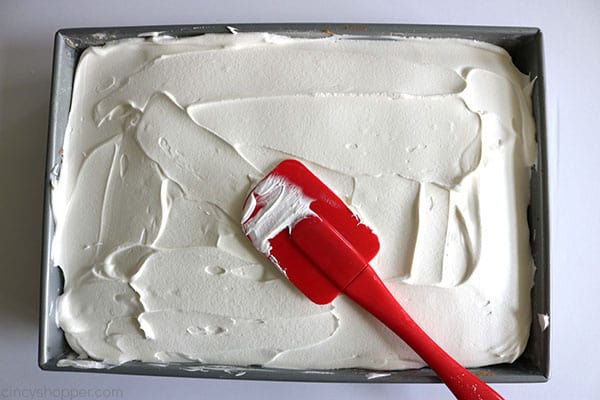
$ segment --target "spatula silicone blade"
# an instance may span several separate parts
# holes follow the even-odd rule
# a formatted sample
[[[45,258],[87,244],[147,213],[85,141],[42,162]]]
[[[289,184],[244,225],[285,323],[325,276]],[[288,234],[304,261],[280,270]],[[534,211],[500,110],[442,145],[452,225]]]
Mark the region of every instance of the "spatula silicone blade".
[[[256,248],[278,266],[292,283],[316,304],[328,304],[340,293],[347,295],[382,322],[408,344],[438,375],[458,399],[503,399],[500,395],[463,367],[435,343],[411,318],[400,305],[368,263],[379,251],[379,242],[376,235],[346,205],[343,201],[300,162],[286,159],[255,186],[246,199],[242,221],[242,229]]]

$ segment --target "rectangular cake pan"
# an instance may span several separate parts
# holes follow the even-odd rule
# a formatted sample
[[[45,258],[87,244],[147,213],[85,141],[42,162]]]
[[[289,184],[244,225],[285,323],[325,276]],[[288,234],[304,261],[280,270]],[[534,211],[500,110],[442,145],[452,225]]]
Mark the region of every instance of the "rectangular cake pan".
[[[296,370],[265,368],[258,366],[239,367],[188,363],[161,364],[130,362],[110,368],[102,368],[95,362],[80,365],[70,361],[77,356],[66,342],[63,331],[56,324],[56,300],[62,292],[63,283],[61,271],[54,263],[51,256],[51,245],[55,229],[51,206],[51,183],[56,177],[69,113],[75,70],[80,56],[87,47],[102,45],[112,40],[160,35],[183,37],[212,33],[228,33],[231,29],[226,25],[181,25],[177,26],[158,26],[66,29],[57,32],[55,40],[45,187],[39,346],[39,366],[44,370],[67,371],[86,371],[119,374],[135,374],[169,376],[266,380],[338,382],[386,382],[411,383],[440,382],[430,369],[391,371],[376,371],[361,369],[317,370]],[[347,34],[374,38],[385,36],[453,37],[485,41],[501,46],[509,52],[515,65],[524,73],[536,79],[533,91],[533,112],[535,120],[538,150],[538,161],[531,175],[531,201],[528,213],[531,247],[536,266],[535,284],[532,290],[532,321],[530,337],[525,351],[521,357],[513,363],[471,369],[487,383],[546,382],[549,376],[549,328],[543,323],[550,315],[548,190],[542,34],[538,28],[416,25],[298,24],[238,24],[233,26],[241,32],[270,32],[296,37],[322,37],[332,34]]]

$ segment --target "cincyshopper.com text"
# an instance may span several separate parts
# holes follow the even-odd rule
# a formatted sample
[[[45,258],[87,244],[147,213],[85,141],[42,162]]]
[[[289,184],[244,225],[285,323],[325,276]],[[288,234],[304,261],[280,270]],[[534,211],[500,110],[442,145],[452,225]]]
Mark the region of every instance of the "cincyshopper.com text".
[[[39,387],[10,387],[0,387],[0,400],[9,399],[41,399],[64,400],[87,399],[99,400],[102,399],[123,399],[123,390],[116,388],[88,388],[66,387],[51,387],[47,386]]]

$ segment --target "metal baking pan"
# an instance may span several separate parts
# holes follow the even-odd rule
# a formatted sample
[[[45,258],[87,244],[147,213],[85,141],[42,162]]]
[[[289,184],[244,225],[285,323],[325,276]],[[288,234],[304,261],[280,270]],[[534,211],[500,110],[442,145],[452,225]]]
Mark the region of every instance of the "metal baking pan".
[[[57,326],[55,303],[63,288],[61,271],[54,264],[51,255],[51,244],[55,229],[50,202],[51,180],[56,177],[55,170],[60,160],[59,150],[62,146],[68,118],[75,70],[80,56],[87,47],[101,45],[113,40],[140,37],[153,33],[179,37],[199,35],[206,33],[229,33],[228,25],[178,25],[174,26],[156,26],[64,29],[57,32],[55,40],[45,188],[39,345],[39,366],[44,370],[67,371],[88,371],[119,374],[135,374],[168,376],[290,381],[351,382],[390,382],[407,383],[440,382],[430,369],[391,371],[373,371],[361,369],[317,370],[296,370],[264,368],[258,366],[240,367],[186,363],[157,364],[130,362],[110,368],[96,368],[96,364],[91,362],[87,370],[65,360],[75,356],[65,340],[63,331]],[[536,78],[532,97],[538,148],[538,162],[531,175],[531,201],[528,213],[531,247],[536,265],[535,284],[532,290],[532,323],[529,341],[523,355],[513,363],[471,369],[486,382],[496,383],[519,382],[543,382],[549,379],[549,328],[544,329],[537,319],[550,314],[548,189],[542,34],[538,28],[415,25],[331,24],[231,24],[242,32],[271,32],[297,37],[323,37],[333,33],[372,36],[398,36],[449,37],[481,40],[501,46],[509,52],[516,66],[524,73]]]

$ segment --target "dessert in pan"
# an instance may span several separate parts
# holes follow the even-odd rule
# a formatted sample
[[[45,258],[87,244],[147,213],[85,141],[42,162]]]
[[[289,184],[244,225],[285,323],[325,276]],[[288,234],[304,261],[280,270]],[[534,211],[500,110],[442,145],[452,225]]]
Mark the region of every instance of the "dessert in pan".
[[[530,170],[537,158],[531,105],[531,79],[517,70],[506,51],[488,43],[459,39],[329,37],[317,39],[294,38],[266,33],[206,34],[188,39],[126,40],[87,49],[78,63],[60,174],[52,199],[56,225],[52,256],[65,275],[64,292],[58,300],[58,320],[71,347],[80,355],[112,365],[134,360],[149,362],[194,362],[304,369],[360,368],[390,370],[422,367],[426,364],[400,338],[342,294],[329,304],[313,304],[249,243],[240,226],[243,204],[251,188],[284,159],[300,160],[343,200],[379,237],[378,253],[369,263],[399,303],[431,337],[465,366],[473,367],[514,361],[525,349],[531,324],[530,294],[534,271],[527,220]]]

